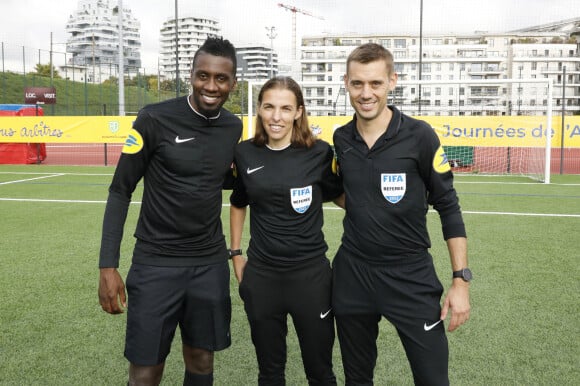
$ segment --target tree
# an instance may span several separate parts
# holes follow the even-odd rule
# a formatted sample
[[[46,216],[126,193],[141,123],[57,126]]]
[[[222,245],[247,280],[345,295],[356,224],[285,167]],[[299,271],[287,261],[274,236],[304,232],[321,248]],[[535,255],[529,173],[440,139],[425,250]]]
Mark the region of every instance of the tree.
[[[118,86],[118,78],[113,76],[110,76],[109,78],[104,81],[103,80],[103,85],[108,85],[106,86],[113,85]]]
[[[237,86],[233,92],[231,92],[227,102],[224,105],[224,107],[234,114],[242,114],[247,113],[247,93],[248,81],[238,81]]]
[[[176,81],[173,79],[169,80],[163,80],[160,85],[160,89],[163,91],[175,91],[176,89]],[[189,83],[184,81],[185,80],[180,80],[179,85],[180,83],[180,94],[185,94],[189,92]]]
[[[50,64],[42,64],[38,63],[35,67],[35,74],[41,76],[46,77],[50,77],[51,75],[51,68]],[[61,78],[56,69],[54,69],[54,65],[52,68],[53,72],[53,78]]]

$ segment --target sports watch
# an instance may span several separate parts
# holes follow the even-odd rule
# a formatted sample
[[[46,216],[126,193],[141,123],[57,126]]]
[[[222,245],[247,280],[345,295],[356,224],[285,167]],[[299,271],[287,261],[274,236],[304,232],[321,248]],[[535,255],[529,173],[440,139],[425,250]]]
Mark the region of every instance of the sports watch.
[[[235,256],[242,255],[242,249],[234,249],[236,250],[229,249],[228,251],[229,257],[230,259]]]
[[[465,268],[457,271],[454,271],[452,277],[455,278],[461,278],[463,281],[468,282],[472,280],[472,273],[470,269],[469,268]]]

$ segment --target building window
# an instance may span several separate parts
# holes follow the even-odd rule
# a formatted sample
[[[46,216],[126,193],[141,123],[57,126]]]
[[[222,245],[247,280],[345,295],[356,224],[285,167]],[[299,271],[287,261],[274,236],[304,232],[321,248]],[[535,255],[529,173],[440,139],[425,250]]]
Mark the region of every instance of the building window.
[[[327,94],[330,96],[332,96],[333,92],[333,90],[330,86],[327,91]]]
[[[406,39],[394,39],[394,47],[397,48],[406,48]]]
[[[379,44],[386,48],[390,48],[391,44],[391,39],[379,39]]]

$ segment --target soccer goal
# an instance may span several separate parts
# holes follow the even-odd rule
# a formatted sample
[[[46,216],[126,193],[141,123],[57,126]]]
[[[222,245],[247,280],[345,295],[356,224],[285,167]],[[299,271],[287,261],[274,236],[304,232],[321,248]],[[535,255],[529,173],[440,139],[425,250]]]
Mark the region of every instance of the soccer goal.
[[[552,136],[558,134],[552,127],[553,79],[472,79],[480,76],[471,72],[470,79],[448,80],[399,80],[395,89],[391,94],[389,102],[398,107],[403,113],[427,121],[438,134],[454,173],[464,173],[526,176],[545,183],[550,183],[551,146]],[[343,83],[335,82],[308,82],[300,81],[309,117],[309,123],[317,135],[330,142],[335,129],[350,119],[354,111],[350,105]],[[257,94],[263,82],[250,82],[247,95],[248,135],[252,135]]]
[[[401,105],[410,108],[409,115],[420,115],[422,119],[427,120],[438,133],[454,172],[461,172],[485,174],[518,175],[526,176],[546,183],[550,183],[551,143],[553,133],[552,126],[552,117],[553,85],[551,79],[477,79],[450,81],[421,81],[422,96],[416,99],[417,103],[405,104],[410,98],[402,98]],[[399,89],[394,93],[394,101],[397,106],[397,92],[411,92],[413,86],[402,81],[403,90]],[[419,99],[422,105],[419,109]]]

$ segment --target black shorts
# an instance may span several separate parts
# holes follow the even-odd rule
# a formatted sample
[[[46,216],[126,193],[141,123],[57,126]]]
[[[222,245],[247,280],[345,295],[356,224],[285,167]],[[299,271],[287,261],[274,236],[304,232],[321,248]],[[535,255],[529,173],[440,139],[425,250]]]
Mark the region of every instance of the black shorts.
[[[132,264],[126,280],[128,303],[125,355],[130,362],[137,365],[150,366],[164,362],[169,353],[177,325],[179,325],[183,344],[211,351],[217,351],[229,347],[231,343],[230,330],[231,310],[229,265],[227,261],[219,264],[190,267],[164,267]]]

